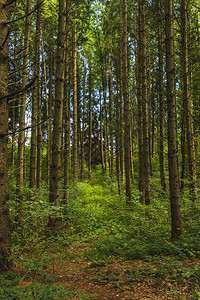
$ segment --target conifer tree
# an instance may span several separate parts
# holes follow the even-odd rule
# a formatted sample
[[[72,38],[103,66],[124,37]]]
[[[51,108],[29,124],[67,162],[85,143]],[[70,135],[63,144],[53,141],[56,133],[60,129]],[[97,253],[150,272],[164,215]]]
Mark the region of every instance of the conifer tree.
[[[6,25],[7,19],[7,0],[0,0],[0,59],[0,74],[1,78],[0,83],[0,154],[1,152],[0,159],[0,218],[0,274],[8,271],[10,264],[8,258],[10,255],[10,249],[9,251],[11,235],[10,237],[9,211],[8,203],[9,197],[8,178],[7,155],[8,131],[8,101],[6,96],[8,93],[8,26]]]
[[[50,192],[49,199],[50,203],[54,203],[56,206],[60,205],[60,196],[61,174],[61,155],[62,139],[63,107],[63,103],[64,83],[65,63],[66,29],[66,0],[59,0],[59,14],[58,27],[57,50],[56,71],[55,94],[55,108],[53,124],[52,149],[52,161],[50,173]],[[59,219],[53,215],[49,220],[49,227],[59,227]]]
[[[176,119],[176,109],[175,86],[175,82],[174,47],[174,38],[173,15],[173,9],[172,0],[165,0],[165,20],[166,42],[166,63],[167,85],[167,94],[168,130],[168,156],[169,178],[170,195],[171,213],[171,238],[174,240],[180,236],[182,229],[181,215],[180,206],[179,183],[178,161],[177,152],[177,142]]]

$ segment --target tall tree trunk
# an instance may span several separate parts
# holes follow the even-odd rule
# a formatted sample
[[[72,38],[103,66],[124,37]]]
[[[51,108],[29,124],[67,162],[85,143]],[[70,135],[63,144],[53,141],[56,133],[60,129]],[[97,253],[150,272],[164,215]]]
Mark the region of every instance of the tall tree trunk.
[[[51,158],[52,154],[51,153],[52,132],[52,119],[53,93],[53,59],[52,48],[52,44],[50,48],[49,59],[49,78],[48,91],[49,89],[48,98],[48,108],[49,106],[48,113],[48,122],[47,127],[48,125],[48,131],[50,128],[50,132],[49,130],[47,139],[48,137],[47,145],[48,149],[47,158],[47,183],[50,184],[50,174]]]
[[[144,203],[146,204],[150,204],[150,173],[149,152],[149,135],[148,124],[149,126],[148,119],[148,109],[147,88],[147,64],[146,57],[147,53],[146,48],[146,39],[145,8],[145,4],[144,0],[140,0],[139,3],[139,11],[140,25],[139,32],[141,47],[141,56],[140,54],[141,62],[141,70],[142,82],[141,86],[142,90],[141,100],[142,102],[143,136],[143,165],[145,172],[143,173],[144,179],[145,194]]]
[[[19,131],[18,146],[17,167],[17,184],[16,182],[17,188],[16,193],[19,199],[20,204],[22,202],[23,194],[23,183],[24,175],[23,177],[24,165],[24,161],[25,151],[24,153],[25,145],[25,130],[24,132],[25,125],[25,121],[26,101],[27,93],[25,92],[22,97],[20,107],[20,112]],[[25,35],[24,40],[24,47],[23,68],[22,83],[22,87],[24,90],[27,84],[28,72],[28,63],[29,47],[30,29],[31,15],[29,14],[31,10],[31,0],[27,0],[26,9]]]
[[[123,59],[123,51],[121,51],[120,60],[120,84],[119,82],[120,88],[120,95],[119,93],[120,101],[119,105],[120,119],[120,174],[121,186],[125,185],[124,184],[124,116],[123,97]]]
[[[121,192],[121,186],[120,169],[120,126],[121,128],[120,119],[120,104],[119,87],[119,78],[118,74],[116,74],[117,84],[116,88],[117,92],[117,95],[115,103],[116,111],[116,124],[115,128],[116,134],[115,133],[116,145],[116,171],[117,175],[118,189],[118,193],[120,196]]]
[[[138,22],[137,23],[138,25],[136,29],[137,31],[137,38],[136,59],[136,83],[137,91],[138,113],[138,149],[139,165],[139,169],[138,188],[141,194],[140,199],[140,201],[143,205],[145,202],[145,194],[144,173],[144,157],[143,153],[144,149],[143,144],[143,128],[142,107],[142,59],[141,55],[142,51],[141,34],[141,29],[140,31],[141,26],[140,9],[140,3],[138,0],[137,7],[137,18]]]
[[[131,149],[130,140],[131,142],[130,133],[130,128],[131,124],[130,115],[129,91],[128,74],[128,49],[127,43],[128,45],[127,30],[127,4],[126,0],[123,0],[123,84],[124,106],[124,112],[125,120],[124,135],[124,139],[125,161],[125,166],[126,188],[126,195],[127,203],[128,205],[131,201]]]
[[[163,77],[163,51],[164,53],[163,46],[163,25],[162,27],[163,22],[161,6],[161,1],[159,0],[157,1],[157,5],[158,33],[158,49],[159,69],[158,79],[159,97],[159,148],[159,161],[160,171],[161,185],[164,191],[166,188],[165,167],[165,162],[164,143],[164,124],[165,120],[164,115],[164,98]]]
[[[39,187],[38,183],[40,169],[38,169],[39,160],[38,159],[41,153],[37,154],[38,150],[40,151],[40,148],[38,146],[38,141],[40,140],[40,136],[38,139],[38,133],[40,133],[39,129],[38,128],[38,122],[41,118],[38,118],[38,112],[41,113],[38,108],[38,104],[40,104],[41,95],[40,94],[40,23],[41,13],[40,0],[38,0],[37,3],[38,6],[37,11],[36,35],[35,42],[35,68],[34,73],[36,78],[34,86],[34,89],[32,97],[32,118],[31,137],[31,141],[30,162],[30,171],[29,186],[31,189],[35,185],[36,179],[37,177],[37,187]]]
[[[106,92],[107,85],[106,80],[106,71],[102,70],[102,77],[103,93],[103,120],[104,136],[104,161],[105,167],[104,169],[106,172],[107,168],[107,161],[108,163],[107,154],[107,109]]]
[[[181,217],[180,205],[179,188],[179,174],[178,170],[177,147],[177,143],[176,120],[176,109],[175,86],[175,75],[174,52],[174,38],[173,17],[172,0],[166,0],[165,3],[165,22],[166,36],[166,63],[167,85],[167,101],[168,123],[168,156],[169,178],[170,193],[171,215],[171,238],[174,240],[180,236],[182,228]]]
[[[76,181],[78,176],[78,125],[77,116],[78,112],[77,93],[77,33],[76,24],[74,24],[73,43],[73,54],[74,74],[74,103],[73,101],[74,108],[74,112],[73,116],[74,120],[74,136],[73,155],[73,177],[74,181]],[[75,21],[76,23],[77,12],[77,8],[75,8]]]
[[[8,258],[10,255],[10,249],[9,251],[11,235],[10,237],[9,211],[8,203],[9,197],[8,179],[7,156],[8,132],[8,103],[6,97],[0,100],[0,158],[0,167],[1,165],[0,174],[0,274],[1,274],[9,270],[10,264]],[[0,83],[0,98],[5,97],[8,93],[8,40],[7,42],[8,26],[6,25],[7,19],[7,0],[0,0],[0,46],[0,74],[1,78]]]
[[[88,163],[89,171],[89,177],[91,177],[91,169],[92,153],[92,82],[91,65],[89,68],[89,111],[88,109],[89,113],[89,165]]]
[[[61,157],[62,135],[63,111],[63,103],[64,83],[65,61],[65,55],[66,23],[66,0],[59,0],[59,13],[58,28],[57,51],[56,72],[55,95],[55,108],[53,125],[52,146],[52,161],[50,173],[50,192],[49,199],[50,203],[54,203],[56,206],[60,205],[60,195],[61,173]],[[49,220],[49,227],[55,228],[59,226],[59,220],[57,216],[52,216]]]
[[[191,91],[190,90],[190,76],[189,72],[188,43],[188,34],[187,29],[188,25],[187,16],[187,0],[181,0],[181,27],[182,49],[182,57],[183,83],[183,103],[184,103],[183,107],[185,115],[186,122],[187,144],[188,163],[189,173],[189,182],[190,193],[195,201],[197,197],[197,189],[196,170],[195,149],[194,140],[193,119]]]
[[[83,74],[83,100],[82,117],[82,123],[81,140],[81,180],[83,180],[84,167],[85,159],[85,149],[84,145],[85,139],[85,96],[86,78],[86,69],[85,56],[84,58],[84,64],[83,69],[84,67]]]
[[[44,76],[43,75],[44,80],[45,98],[46,113],[47,123],[47,183],[49,183],[50,173],[50,166],[51,148],[51,115],[50,110],[51,112],[51,106],[49,106],[48,90],[47,85],[47,76],[46,63],[44,49],[44,43],[42,33],[42,29],[41,31],[41,37],[42,53],[42,57]]]
[[[111,159],[110,164],[110,177],[113,178],[114,174],[114,157],[113,140],[113,133],[114,129],[113,120],[113,73],[112,69],[113,69],[112,63],[113,65],[112,40],[112,26],[111,24],[110,41],[110,90],[109,88],[110,92],[109,102],[110,108],[110,155]]]
[[[100,99],[100,144],[101,154],[101,158],[102,170],[105,171],[104,153],[103,146],[104,146],[103,139],[103,112],[102,103],[101,94],[101,90],[99,91]]]
[[[71,135],[70,130],[70,65],[69,60],[70,62],[69,49],[69,37],[67,32],[66,41],[66,48],[65,69],[65,74],[64,95],[64,110],[65,114],[64,118],[65,122],[65,136],[64,157],[64,199],[67,200],[69,196],[68,191],[69,186],[70,182],[70,164],[71,158],[70,137]],[[67,18],[66,22],[68,27],[69,22],[68,9],[69,9],[68,4],[68,0],[66,5],[67,13]]]
[[[12,133],[12,141],[11,158],[11,166],[14,167],[15,165],[15,151],[16,147],[15,142],[15,136],[14,131],[15,133],[16,117],[16,107],[15,107],[17,104],[15,99],[13,99],[12,102]],[[15,63],[13,67],[14,77],[14,83],[16,87],[17,85],[17,78],[16,71],[17,69]],[[16,61],[16,42],[17,44],[16,37],[16,32],[14,35],[14,61]]]
[[[41,192],[41,172],[42,164],[41,166],[42,158],[42,141],[41,120],[41,86],[40,65],[40,55],[41,35],[41,3],[37,11],[37,15],[36,34],[36,77],[37,79],[36,84],[37,84],[36,88],[37,92],[36,91],[37,99],[37,159],[36,178],[38,191]]]

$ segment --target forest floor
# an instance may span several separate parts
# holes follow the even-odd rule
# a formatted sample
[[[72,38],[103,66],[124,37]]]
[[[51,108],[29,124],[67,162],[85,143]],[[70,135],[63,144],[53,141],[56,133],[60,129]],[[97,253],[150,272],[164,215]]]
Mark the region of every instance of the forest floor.
[[[200,299],[197,295],[195,289],[195,285],[186,279],[179,281],[181,282],[173,281],[172,276],[162,276],[162,274],[155,276],[151,270],[157,270],[159,262],[148,262],[140,260],[124,261],[113,259],[109,262],[89,262],[84,256],[85,250],[86,252],[89,246],[87,244],[74,248],[70,247],[67,251],[67,257],[62,260],[62,265],[55,259],[53,266],[49,272],[56,275],[56,284],[67,286],[70,291],[75,291],[90,295],[89,299],[107,300],[124,299],[134,300],[135,299],[153,299],[157,300],[164,299]],[[189,261],[182,266],[186,267],[194,268],[199,261]],[[78,295],[71,299],[79,299]],[[166,269],[169,267],[166,261]],[[141,270],[137,274],[136,270]]]

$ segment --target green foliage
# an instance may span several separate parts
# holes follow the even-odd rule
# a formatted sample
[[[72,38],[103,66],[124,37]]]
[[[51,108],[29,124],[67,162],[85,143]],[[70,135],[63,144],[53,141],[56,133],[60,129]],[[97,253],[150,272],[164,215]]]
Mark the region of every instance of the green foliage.
[[[195,292],[198,296],[198,281],[200,269],[199,264],[193,267],[182,267],[181,261],[198,258],[200,254],[199,246],[200,242],[199,234],[200,222],[199,217],[200,207],[198,202],[194,203],[188,196],[187,191],[183,192],[181,201],[183,220],[183,233],[180,239],[175,242],[170,242],[170,209],[168,192],[163,192],[160,187],[159,174],[155,173],[151,181],[152,198],[150,207],[140,204],[140,195],[134,186],[133,191],[132,203],[127,206],[124,194],[118,195],[117,181],[113,180],[106,174],[102,174],[100,169],[96,167],[91,179],[73,184],[68,188],[69,196],[68,202],[62,198],[60,207],[50,205],[48,201],[48,187],[44,185],[40,195],[35,191],[31,191],[25,186],[22,206],[23,212],[23,221],[20,227],[16,223],[15,218],[19,205],[17,201],[15,192],[16,188],[14,176],[10,176],[10,205],[12,232],[12,247],[13,255],[23,267],[28,278],[29,284],[25,286],[21,277],[12,276],[11,280],[7,277],[2,277],[1,293],[5,299],[10,299],[15,292],[17,299],[26,299],[26,297],[33,299],[70,299],[71,296],[66,288],[55,285],[55,278],[47,275],[48,266],[53,264],[54,257],[48,253],[64,253],[64,258],[68,253],[67,246],[71,244],[75,247],[84,242],[93,241],[85,255],[89,261],[88,268],[102,266],[115,258],[123,260],[141,259],[147,263],[161,262],[153,268],[151,264],[140,268],[133,269],[130,275],[132,281],[142,280],[146,275],[157,280],[170,277],[172,282],[187,279],[195,286]],[[55,232],[46,229],[49,216],[56,213],[62,220],[61,229]],[[46,298],[47,289],[51,298]],[[28,256],[21,261],[20,256]]]
[[[74,299],[76,296],[79,299],[89,299],[89,296],[75,291],[69,291],[65,285],[59,285],[55,283],[56,276],[52,275],[48,275],[47,270],[48,266],[53,263],[53,259],[45,258],[41,261],[34,259],[20,259],[21,267],[23,266],[23,272],[18,272],[18,277],[14,272],[8,272],[4,275],[0,275],[0,299],[4,299],[8,300],[15,299],[42,299],[46,300],[69,299]],[[19,274],[24,274],[26,275],[20,276]]]
[[[182,259],[199,257],[200,253],[199,250],[199,203],[193,204],[189,198],[182,198],[182,204],[184,233],[178,241],[172,243],[170,240],[170,208],[168,191],[164,193],[160,187],[159,176],[155,177],[151,180],[152,198],[150,207],[143,206],[139,201],[140,196],[138,192],[134,190],[132,204],[127,207],[124,195],[119,196],[117,193],[117,183],[106,176],[99,175],[88,181],[80,182],[70,187],[69,192],[70,196],[66,212],[69,218],[68,225],[73,235],[84,240],[99,239],[88,251],[87,256],[91,260],[109,259],[114,256],[125,259],[157,257],[177,257],[177,259]]]
[[[29,255],[34,254],[38,255],[44,251],[44,249],[47,249],[52,242],[52,239],[54,239],[54,235],[47,231],[47,223],[50,216],[55,215],[62,218],[62,212],[63,208],[50,204],[48,200],[48,187],[43,184],[43,188],[41,194],[36,190],[30,190],[25,184],[24,189],[24,193],[23,202],[19,203],[16,197],[16,187],[15,183],[14,178],[10,177],[10,199],[9,203],[10,209],[10,215],[12,234],[12,251],[17,254],[20,251],[29,252]],[[18,212],[20,208],[22,211],[22,218],[19,225],[17,218]]]

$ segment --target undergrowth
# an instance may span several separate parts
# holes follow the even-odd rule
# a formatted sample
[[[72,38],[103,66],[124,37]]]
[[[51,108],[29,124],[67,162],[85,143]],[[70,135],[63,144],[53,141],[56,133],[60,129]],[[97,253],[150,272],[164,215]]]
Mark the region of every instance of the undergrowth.
[[[10,209],[12,232],[12,251],[14,259],[35,259],[39,261],[44,255],[64,253],[66,258],[68,245],[78,246],[85,242],[95,241],[86,253],[86,258],[93,262],[112,260],[115,257],[122,260],[141,259],[149,261],[161,258],[170,260],[183,261],[188,259],[195,259],[200,257],[200,206],[198,202],[192,203],[186,192],[182,194],[181,204],[183,220],[183,233],[180,239],[172,243],[170,239],[170,209],[168,192],[163,192],[160,187],[159,176],[155,176],[151,181],[151,206],[141,205],[139,191],[133,186],[132,201],[131,205],[126,205],[126,199],[124,194],[118,195],[117,183],[106,174],[102,174],[97,169],[91,179],[71,184],[68,190],[69,198],[67,204],[62,198],[60,207],[50,205],[48,201],[48,187],[44,185],[41,193],[31,192],[27,186],[24,190],[24,199],[22,204],[23,220],[20,227],[16,224],[15,217],[19,205],[16,198],[14,178],[10,178]],[[31,298],[34,291],[41,294],[36,297],[45,299],[45,290],[49,289],[49,283],[45,281],[41,286],[36,280],[26,287],[26,292]],[[60,229],[55,232],[47,229],[48,217],[55,213],[62,220]],[[67,290],[52,284],[52,299],[65,299],[63,295],[70,297]],[[12,290],[7,277],[0,279],[8,283],[8,290]],[[193,274],[191,270],[184,270],[185,274]],[[19,299],[25,299],[21,290]],[[199,267],[193,271],[199,273]],[[18,286],[20,286],[20,279],[18,279]]]

